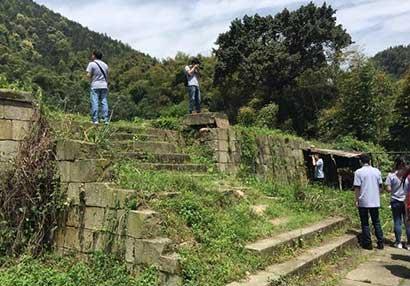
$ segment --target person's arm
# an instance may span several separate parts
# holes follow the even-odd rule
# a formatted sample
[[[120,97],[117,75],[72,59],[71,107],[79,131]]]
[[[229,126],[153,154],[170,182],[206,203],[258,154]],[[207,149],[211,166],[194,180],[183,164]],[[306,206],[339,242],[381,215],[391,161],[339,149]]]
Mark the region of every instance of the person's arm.
[[[355,193],[355,203],[356,207],[359,207],[359,202],[361,186],[361,181],[360,177],[356,171],[354,174],[354,180],[353,184]]]
[[[354,188],[355,192],[355,203],[356,207],[359,207],[359,203],[360,191],[360,187],[355,186]]]
[[[388,175],[385,182],[386,190],[386,191],[390,193],[392,192],[391,185],[391,179],[390,175]]]
[[[92,67],[92,63],[89,63],[86,70],[86,79],[89,81],[91,81],[93,68]]]
[[[312,156],[312,162],[313,166],[316,166],[316,160],[314,156]]]
[[[196,65],[193,65],[190,69],[189,66],[187,70],[186,70],[189,76],[192,76],[195,72],[198,66],[199,65],[194,64]]]

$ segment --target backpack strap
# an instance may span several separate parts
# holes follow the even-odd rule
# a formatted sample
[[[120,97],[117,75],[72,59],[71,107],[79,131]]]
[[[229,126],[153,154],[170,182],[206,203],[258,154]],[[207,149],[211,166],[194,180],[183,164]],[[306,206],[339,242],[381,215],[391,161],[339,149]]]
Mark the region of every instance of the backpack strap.
[[[103,75],[106,82],[108,83],[107,76],[103,69],[102,68],[98,63],[99,62],[95,61],[94,62],[99,68]]]

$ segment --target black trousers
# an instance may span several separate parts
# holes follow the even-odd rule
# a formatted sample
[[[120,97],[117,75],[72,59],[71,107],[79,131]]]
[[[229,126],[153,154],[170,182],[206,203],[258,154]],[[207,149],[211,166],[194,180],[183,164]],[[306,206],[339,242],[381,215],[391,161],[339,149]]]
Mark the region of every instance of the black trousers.
[[[369,222],[369,213],[375,232],[376,237],[378,243],[383,243],[383,233],[379,217],[379,208],[367,208],[359,207],[358,209],[361,222],[362,234],[362,245],[365,246],[371,245],[371,236]]]

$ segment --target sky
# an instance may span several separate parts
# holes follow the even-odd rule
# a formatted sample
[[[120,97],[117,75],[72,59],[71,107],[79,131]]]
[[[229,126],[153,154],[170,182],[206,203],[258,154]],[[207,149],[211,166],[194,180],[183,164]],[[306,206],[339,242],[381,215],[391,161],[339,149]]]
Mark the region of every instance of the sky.
[[[42,4],[74,21],[78,22],[92,30],[103,33],[128,44],[135,49],[159,58],[173,57],[179,51],[192,55],[201,54],[209,55],[219,34],[228,30],[231,21],[236,18],[241,18],[245,15],[253,15],[257,13],[261,15],[276,14],[284,8],[295,9],[309,1],[302,0],[133,0],[34,0],[38,3]],[[410,44],[410,0],[328,0],[327,2],[337,9],[337,19],[352,36],[357,46],[361,48],[364,53],[370,56],[391,46]],[[320,5],[323,1],[313,0]]]

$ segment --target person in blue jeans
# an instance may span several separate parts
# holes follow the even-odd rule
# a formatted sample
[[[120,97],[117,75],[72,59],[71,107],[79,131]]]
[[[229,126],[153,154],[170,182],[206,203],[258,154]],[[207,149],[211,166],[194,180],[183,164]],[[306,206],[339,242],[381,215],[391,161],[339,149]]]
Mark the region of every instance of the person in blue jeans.
[[[371,238],[369,222],[369,214],[370,216],[375,230],[375,234],[377,239],[377,249],[384,249],[384,239],[379,216],[380,202],[380,194],[382,190],[382,185],[383,183],[381,173],[378,169],[371,166],[370,163],[370,157],[364,154],[361,158],[362,167],[354,172],[354,185],[356,201],[356,206],[358,210],[361,223],[362,235],[361,243],[363,248],[369,250],[373,248]]]
[[[195,58],[191,59],[191,64],[185,67],[185,74],[187,78],[187,85],[189,100],[189,112],[191,115],[194,111],[194,108],[196,113],[200,113],[201,111],[201,96],[199,82],[199,71],[200,63],[199,59]]]
[[[400,157],[395,160],[395,167],[392,173],[389,173],[386,179],[385,185],[388,192],[391,193],[391,207],[394,225],[395,240],[394,247],[399,248],[403,248],[410,249],[410,225],[405,226],[406,218],[406,210],[405,205],[406,193],[408,186],[408,181],[403,178],[405,174],[406,168],[406,163],[404,158]],[[401,241],[403,223],[406,228],[407,242],[404,246]]]
[[[88,65],[86,70],[88,79],[90,80],[90,91],[91,113],[92,124],[98,125],[99,121],[99,103],[101,100],[102,112],[102,118],[105,124],[109,123],[108,91],[108,82],[109,70],[108,65],[102,61],[103,54],[99,51],[93,51],[91,57],[91,61]]]

